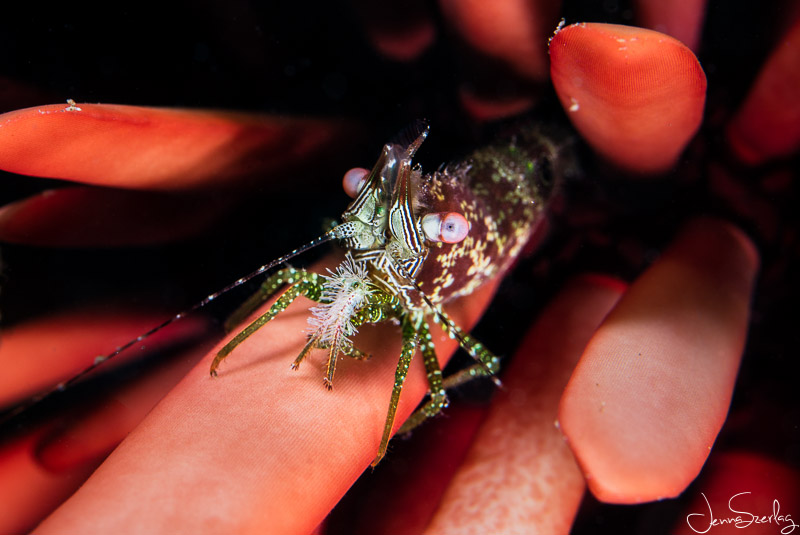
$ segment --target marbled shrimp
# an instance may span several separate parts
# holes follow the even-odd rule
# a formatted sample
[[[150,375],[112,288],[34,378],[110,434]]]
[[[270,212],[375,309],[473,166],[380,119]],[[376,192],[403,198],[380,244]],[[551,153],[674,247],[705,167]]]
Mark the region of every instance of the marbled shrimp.
[[[506,272],[542,218],[559,176],[565,172],[564,144],[536,128],[526,127],[507,140],[476,150],[462,161],[427,174],[412,165],[412,158],[429,133],[427,125],[419,121],[395,142],[387,143],[372,170],[355,168],[345,173],[344,188],[354,199],[343,212],[340,223],[312,243],[338,238],[347,252],[342,265],[325,275],[294,268],[281,269],[266,279],[259,290],[233,314],[227,325],[236,325],[281,288],[289,286],[270,309],[233,337],[216,355],[210,369],[211,376],[236,347],[302,295],[320,304],[311,309],[309,340],[291,366],[296,369],[313,348],[328,351],[323,385],[332,389],[337,359],[344,357],[362,359],[368,356],[353,345],[352,336],[363,325],[389,321],[400,324],[402,345],[380,445],[372,466],[384,457],[390,439],[397,407],[412,357],[419,351],[423,359],[429,387],[427,399],[398,431],[404,433],[448,406],[447,389],[477,376],[494,377],[499,369],[499,358],[454,323],[441,306],[474,291],[485,282]],[[434,320],[474,358],[476,363],[444,379],[432,341],[429,320]]]

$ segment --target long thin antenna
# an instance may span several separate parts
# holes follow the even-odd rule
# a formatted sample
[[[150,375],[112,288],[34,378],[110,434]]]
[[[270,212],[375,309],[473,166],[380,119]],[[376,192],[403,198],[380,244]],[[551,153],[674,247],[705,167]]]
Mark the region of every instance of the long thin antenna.
[[[283,256],[274,260],[243,277],[238,279],[220,290],[209,295],[189,308],[175,315],[128,342],[118,347],[108,355],[96,357],[90,365],[67,380],[59,383],[50,390],[32,397],[28,401],[17,406],[0,418],[0,424],[9,420],[57,392],[63,391],[80,380],[100,365],[146,339],[157,332],[197,310],[206,306],[222,295],[243,284],[272,268],[286,262],[292,258],[319,245],[337,238],[342,238],[342,230],[341,226],[332,229],[315,239]]]

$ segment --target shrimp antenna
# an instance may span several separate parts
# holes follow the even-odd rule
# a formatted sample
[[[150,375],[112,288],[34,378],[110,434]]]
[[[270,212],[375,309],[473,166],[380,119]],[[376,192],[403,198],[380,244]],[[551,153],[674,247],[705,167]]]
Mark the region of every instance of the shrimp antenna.
[[[96,357],[91,364],[67,380],[59,383],[50,390],[32,397],[28,401],[18,405],[0,418],[0,423],[4,423],[38,403],[56,393],[64,390],[76,383],[103,363],[115,357],[126,350],[148,338],[157,332],[197,310],[206,306],[222,295],[296,256],[324,243],[343,236],[343,224],[330,230],[304,245],[260,267],[254,271],[206,297],[192,306],[175,315],[126,343],[118,347],[112,352],[106,355]]]

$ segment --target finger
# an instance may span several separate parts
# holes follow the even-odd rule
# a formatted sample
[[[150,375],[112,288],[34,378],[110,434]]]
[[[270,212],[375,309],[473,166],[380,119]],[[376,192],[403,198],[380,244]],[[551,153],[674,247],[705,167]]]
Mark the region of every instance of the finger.
[[[753,245],[737,228],[718,220],[702,219],[689,223],[662,257],[632,284],[628,292],[592,338],[564,394],[559,413],[562,428],[596,498],[606,502],[633,503],[677,496],[697,476],[725,419],[727,413],[747,331],[750,302],[759,257]]]
[[[351,127],[342,122],[262,116],[252,114],[82,103],[74,105],[50,105],[14,111],[0,115],[0,169],[25,175],[72,180],[89,184],[136,189],[174,190],[224,185],[256,175],[277,173],[320,156],[331,150]]]
[[[110,399],[100,396],[112,387],[105,382],[89,400],[86,390],[81,397],[51,399],[46,408],[40,404],[4,423],[0,457],[0,533],[26,533],[76,490],[109,452],[171,387],[192,363],[191,356],[185,353],[175,359],[149,366],[152,373],[137,383],[126,386]],[[91,363],[101,345],[106,352],[115,339],[123,343],[153,321],[153,316],[110,316],[99,311],[86,311],[41,319],[9,329],[0,345],[0,361],[4,362],[3,396],[6,401],[19,398],[52,385],[51,381],[62,380]],[[184,324],[148,340],[148,355],[157,355],[167,346],[181,347],[204,331],[204,322],[192,318]],[[108,364],[103,371],[141,357],[141,351],[133,350]],[[130,368],[125,377],[137,376]]]
[[[706,76],[692,51],[671,37],[645,29],[606,24],[582,23],[563,28],[554,35],[550,43],[551,77],[559,99],[569,118],[585,140],[603,157],[625,170],[636,173],[661,173],[672,167],[689,141],[697,131],[702,120],[706,88]]]
[[[247,340],[223,364],[218,378],[208,377],[211,354],[185,377],[66,504],[40,526],[39,533],[87,529],[112,532],[134,522],[147,531],[164,532],[180,528],[193,533],[259,531],[274,533],[306,533],[315,528],[375,456],[379,444],[401,344],[396,327],[389,325],[363,329],[355,344],[374,356],[368,363],[345,358],[338,367],[332,392],[323,388],[319,357],[314,355],[296,372],[289,367],[305,344],[309,303],[298,301]],[[409,415],[426,391],[426,381],[421,363],[417,359],[404,388],[395,428]],[[452,313],[458,323],[468,328],[475,322],[493,290],[488,284],[464,300]],[[456,344],[443,334],[437,334],[435,340],[440,357],[451,354]]]
[[[572,282],[550,303],[527,335],[509,367],[504,372],[504,389],[497,393],[488,416],[482,425],[464,461],[451,481],[425,533],[462,533],[466,531],[478,533],[568,533],[585,489],[583,476],[556,425],[558,405],[564,388],[588,340],[624,290],[624,284],[601,277],[583,277]]]
[[[548,73],[546,42],[548,36],[556,26],[559,2],[516,0],[510,0],[499,2],[464,1],[440,0],[441,8],[445,17],[457,32],[460,38],[464,41],[475,51],[496,61],[510,66],[513,71],[531,80],[540,81],[546,80]]]
[[[441,0],[440,4],[445,20],[463,44],[461,67],[465,81],[459,92],[462,103],[472,117],[478,120],[490,120],[522,113],[535,103],[538,86],[544,85],[548,76],[547,39],[557,25],[560,2],[517,0],[494,2]]]
[[[411,61],[423,54],[435,40],[436,32],[432,17],[427,3],[419,0],[407,1],[401,4],[372,2],[363,0],[353,0],[352,4],[357,13],[361,17],[367,36],[375,49],[388,58],[397,61]]]
[[[673,37],[697,54],[706,10],[706,0],[685,0],[681,2],[661,2],[657,0],[636,0],[635,5],[636,18],[640,21],[642,26]]]
[[[786,157],[796,152],[800,146],[800,97],[797,92],[800,85],[800,18],[778,42],[760,72],[741,107],[727,127],[727,138],[735,154],[744,162],[750,165],[757,165],[772,159]]]

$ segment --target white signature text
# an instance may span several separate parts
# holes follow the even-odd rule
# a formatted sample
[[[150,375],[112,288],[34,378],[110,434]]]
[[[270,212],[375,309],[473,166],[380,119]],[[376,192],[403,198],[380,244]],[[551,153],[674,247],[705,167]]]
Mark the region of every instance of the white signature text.
[[[707,513],[691,513],[687,515],[686,522],[693,531],[701,534],[709,532],[712,527],[731,524],[738,528],[746,528],[754,524],[775,524],[780,534],[785,535],[792,533],[798,526],[790,514],[780,514],[780,502],[777,499],[773,500],[771,515],[758,515],[738,508],[747,509],[742,505],[736,505],[734,501],[743,501],[739,497],[751,494],[750,492],[742,492],[732,496],[728,501],[728,509],[735,516],[715,517],[706,495],[701,493],[708,509]]]

